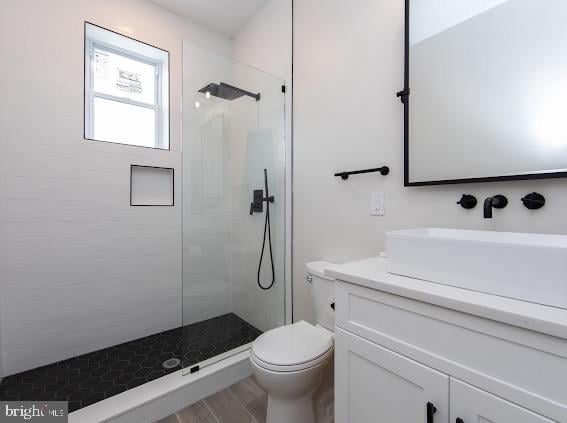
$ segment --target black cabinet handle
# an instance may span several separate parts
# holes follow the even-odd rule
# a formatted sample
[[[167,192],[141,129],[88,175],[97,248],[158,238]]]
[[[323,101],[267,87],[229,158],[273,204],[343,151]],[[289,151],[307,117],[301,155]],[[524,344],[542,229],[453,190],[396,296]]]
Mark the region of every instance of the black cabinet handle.
[[[465,423],[463,419],[459,418],[457,418],[456,421],[456,423]]]
[[[433,403],[429,402],[427,404],[427,423],[434,423],[434,414],[435,414],[437,410]]]

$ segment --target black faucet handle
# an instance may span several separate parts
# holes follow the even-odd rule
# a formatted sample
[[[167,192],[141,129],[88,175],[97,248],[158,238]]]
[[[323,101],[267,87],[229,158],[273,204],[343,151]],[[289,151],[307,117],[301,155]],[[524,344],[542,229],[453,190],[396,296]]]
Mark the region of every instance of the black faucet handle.
[[[539,209],[540,208],[544,206],[546,201],[544,196],[538,193],[534,192],[529,194],[528,194],[524,197],[521,200],[525,207],[531,210]]]
[[[505,208],[508,204],[508,199],[503,195],[495,195],[493,198],[492,207],[499,209]]]
[[[463,194],[461,199],[456,203],[465,209],[473,209],[477,204],[477,200],[475,196],[467,194]]]

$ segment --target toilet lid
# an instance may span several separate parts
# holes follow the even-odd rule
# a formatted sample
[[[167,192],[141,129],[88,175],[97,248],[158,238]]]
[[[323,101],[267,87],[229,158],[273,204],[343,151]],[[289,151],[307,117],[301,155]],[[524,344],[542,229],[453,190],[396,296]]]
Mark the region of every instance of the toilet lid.
[[[304,321],[301,321],[296,323],[271,330],[263,334],[256,339],[252,346],[252,351],[255,357],[265,363],[277,366],[292,366],[313,361],[328,352],[333,347],[333,338],[331,333],[321,328],[316,327]]]

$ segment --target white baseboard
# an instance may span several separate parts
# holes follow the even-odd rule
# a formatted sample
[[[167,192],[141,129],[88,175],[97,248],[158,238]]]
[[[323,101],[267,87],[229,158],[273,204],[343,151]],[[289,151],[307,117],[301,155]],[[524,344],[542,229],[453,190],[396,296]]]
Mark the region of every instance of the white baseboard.
[[[249,352],[247,348],[235,355],[230,356],[207,366],[202,366],[198,372],[183,376],[180,370],[74,412],[69,415],[69,423],[98,423],[102,422],[123,423],[152,423],[228,387],[252,374],[249,358]]]

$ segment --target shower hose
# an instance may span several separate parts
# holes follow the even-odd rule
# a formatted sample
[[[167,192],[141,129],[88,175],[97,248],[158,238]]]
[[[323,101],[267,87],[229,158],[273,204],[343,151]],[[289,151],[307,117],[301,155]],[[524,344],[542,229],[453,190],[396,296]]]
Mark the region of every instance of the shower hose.
[[[275,275],[273,255],[272,249],[271,230],[270,213],[270,209],[269,205],[271,201],[272,203],[274,199],[270,199],[268,188],[267,169],[264,169],[265,190],[266,194],[266,211],[265,218],[264,231],[260,256],[259,265],[258,263],[257,282],[259,287],[264,290],[269,290],[274,285],[275,281]],[[261,278],[261,271],[262,265],[266,244],[266,233],[268,238],[270,260],[271,266],[271,272],[272,276],[271,281],[267,286],[263,285]]]

